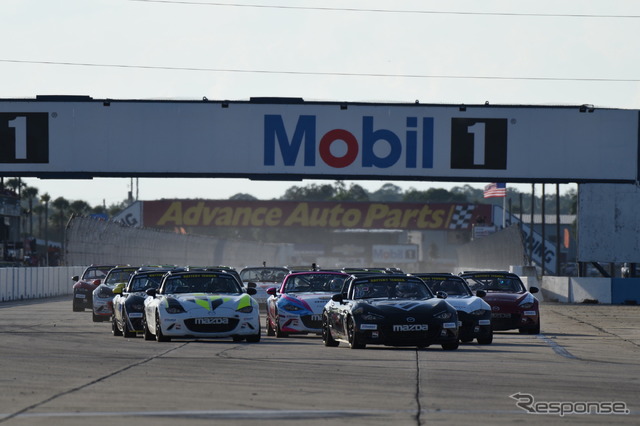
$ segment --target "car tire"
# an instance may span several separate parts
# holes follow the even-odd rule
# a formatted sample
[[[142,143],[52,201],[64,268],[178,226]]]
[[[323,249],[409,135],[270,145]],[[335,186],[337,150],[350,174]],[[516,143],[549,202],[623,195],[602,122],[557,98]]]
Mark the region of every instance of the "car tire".
[[[95,322],[102,322],[103,320],[103,318],[102,317],[97,315],[92,311],[92,321]]]
[[[269,317],[267,315],[266,322],[267,336],[275,336],[275,331],[271,324]]]
[[[335,347],[339,346],[339,342],[334,339],[331,333],[329,325],[329,321],[326,312],[322,318],[322,338],[325,346],[330,347]]]
[[[146,318],[147,317],[143,315],[142,321],[143,329],[143,334],[144,340],[151,341],[149,340],[154,340],[154,336],[149,329],[147,323]]]
[[[366,349],[366,344],[362,343],[359,341],[357,333],[355,329],[355,322],[352,317],[347,317],[347,330],[349,345],[351,349]]]
[[[240,336],[236,335],[237,336],[232,336],[233,343],[234,342],[241,342],[245,340],[245,338],[244,336]]]
[[[112,317],[112,332],[113,336],[120,336],[122,335],[122,331],[118,328],[117,323],[115,316],[114,314]]]
[[[280,327],[280,323],[278,315],[276,311],[275,331],[275,336],[278,338],[283,338],[288,337],[288,333],[283,332]]]
[[[171,341],[171,338],[163,335],[161,328],[159,313],[156,313],[155,336],[157,342],[167,342]]]
[[[485,345],[491,344],[493,340],[493,333],[491,333],[481,336],[480,335],[477,339],[478,344]]]
[[[128,320],[127,316],[125,312],[123,312],[123,319],[122,324],[123,322],[122,330],[122,334],[124,338],[132,338],[136,337],[136,333],[132,331],[129,330]]]
[[[249,343],[256,343],[260,342],[261,338],[261,329],[259,329],[257,334],[246,336],[246,341]]]
[[[459,346],[459,341],[457,340],[452,341],[446,342],[441,344],[443,350],[457,350]]]

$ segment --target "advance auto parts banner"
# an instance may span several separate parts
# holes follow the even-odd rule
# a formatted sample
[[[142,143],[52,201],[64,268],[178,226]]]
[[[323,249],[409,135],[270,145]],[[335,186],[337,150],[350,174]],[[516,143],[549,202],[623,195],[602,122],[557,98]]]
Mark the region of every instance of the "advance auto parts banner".
[[[190,227],[261,227],[284,228],[331,228],[432,230],[459,229],[470,229],[473,224],[479,222],[491,223],[491,205],[462,204],[388,203],[336,202],[251,201],[233,200],[159,200],[143,202],[143,226],[161,228]]]

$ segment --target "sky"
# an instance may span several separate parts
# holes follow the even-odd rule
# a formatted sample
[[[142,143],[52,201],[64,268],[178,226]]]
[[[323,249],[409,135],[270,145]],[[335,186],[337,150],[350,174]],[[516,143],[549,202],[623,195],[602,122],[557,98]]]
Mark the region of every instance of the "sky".
[[[0,36],[5,42],[0,53],[0,98],[33,98],[37,95],[88,95],[98,99],[245,100],[254,97],[300,97],[309,101],[396,102],[450,104],[569,105],[591,104],[596,107],[640,109],[640,2],[621,0],[510,1],[498,0],[444,2],[424,0],[274,0],[192,1],[146,0],[3,0],[0,6]],[[244,179],[139,179],[132,191],[142,200],[165,198],[199,198],[224,199],[238,193],[248,193],[262,199],[280,198],[289,187],[330,181],[254,182]],[[131,179],[45,180],[26,178],[26,183],[53,197],[84,200],[92,205],[117,203],[125,199],[131,189]],[[464,184],[447,182],[390,182],[404,189],[450,188]],[[385,181],[355,181],[369,191],[376,191]],[[515,185],[521,192],[530,191],[531,184]],[[479,189],[486,183],[473,183]]]

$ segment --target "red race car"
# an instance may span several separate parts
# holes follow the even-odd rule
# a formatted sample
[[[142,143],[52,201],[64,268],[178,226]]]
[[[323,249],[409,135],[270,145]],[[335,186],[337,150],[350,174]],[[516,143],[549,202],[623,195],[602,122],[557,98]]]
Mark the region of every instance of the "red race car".
[[[114,265],[91,265],[86,268],[81,277],[75,275],[71,278],[74,282],[73,289],[73,312],[83,311],[86,308],[93,309],[93,292],[100,284],[110,270],[116,266]]]
[[[528,291],[520,278],[515,274],[504,271],[479,271],[477,272],[464,272],[460,274],[467,282],[473,291],[484,290],[487,294],[483,298],[491,307],[492,311],[491,322],[493,330],[507,330],[518,329],[520,333],[535,334],[540,334],[540,314],[538,300],[532,295],[540,290],[536,287],[530,287]]]

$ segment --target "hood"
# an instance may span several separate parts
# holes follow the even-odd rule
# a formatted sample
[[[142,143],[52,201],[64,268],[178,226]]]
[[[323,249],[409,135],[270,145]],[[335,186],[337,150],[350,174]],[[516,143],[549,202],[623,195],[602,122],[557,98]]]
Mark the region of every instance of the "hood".
[[[495,303],[516,303],[525,297],[527,293],[515,293],[493,292],[487,292],[486,297],[485,295],[484,300],[490,304]]]
[[[477,310],[482,309],[489,311],[492,310],[490,306],[487,302],[480,298],[476,296],[470,296],[460,297],[450,296],[445,299],[448,303],[454,307],[458,311],[465,312],[469,313]]]
[[[307,293],[287,293],[282,295],[279,300],[279,304],[283,304],[287,303],[296,305],[304,309],[313,313],[321,313],[326,303],[330,301],[332,294],[324,292],[309,292]]]
[[[178,301],[187,311],[200,308],[205,309],[209,311],[213,311],[219,308],[231,309],[235,311],[245,307],[258,304],[248,294],[228,295],[216,295],[204,293],[187,293],[185,294],[172,294],[165,299],[165,303],[169,304],[168,299],[173,299]]]
[[[394,313],[403,314],[409,312],[423,312],[425,313],[437,310],[438,312],[450,309],[450,305],[443,299],[431,298],[432,299],[420,300],[386,299],[371,299],[364,301],[360,301],[358,305],[363,306],[367,305],[389,313]]]

